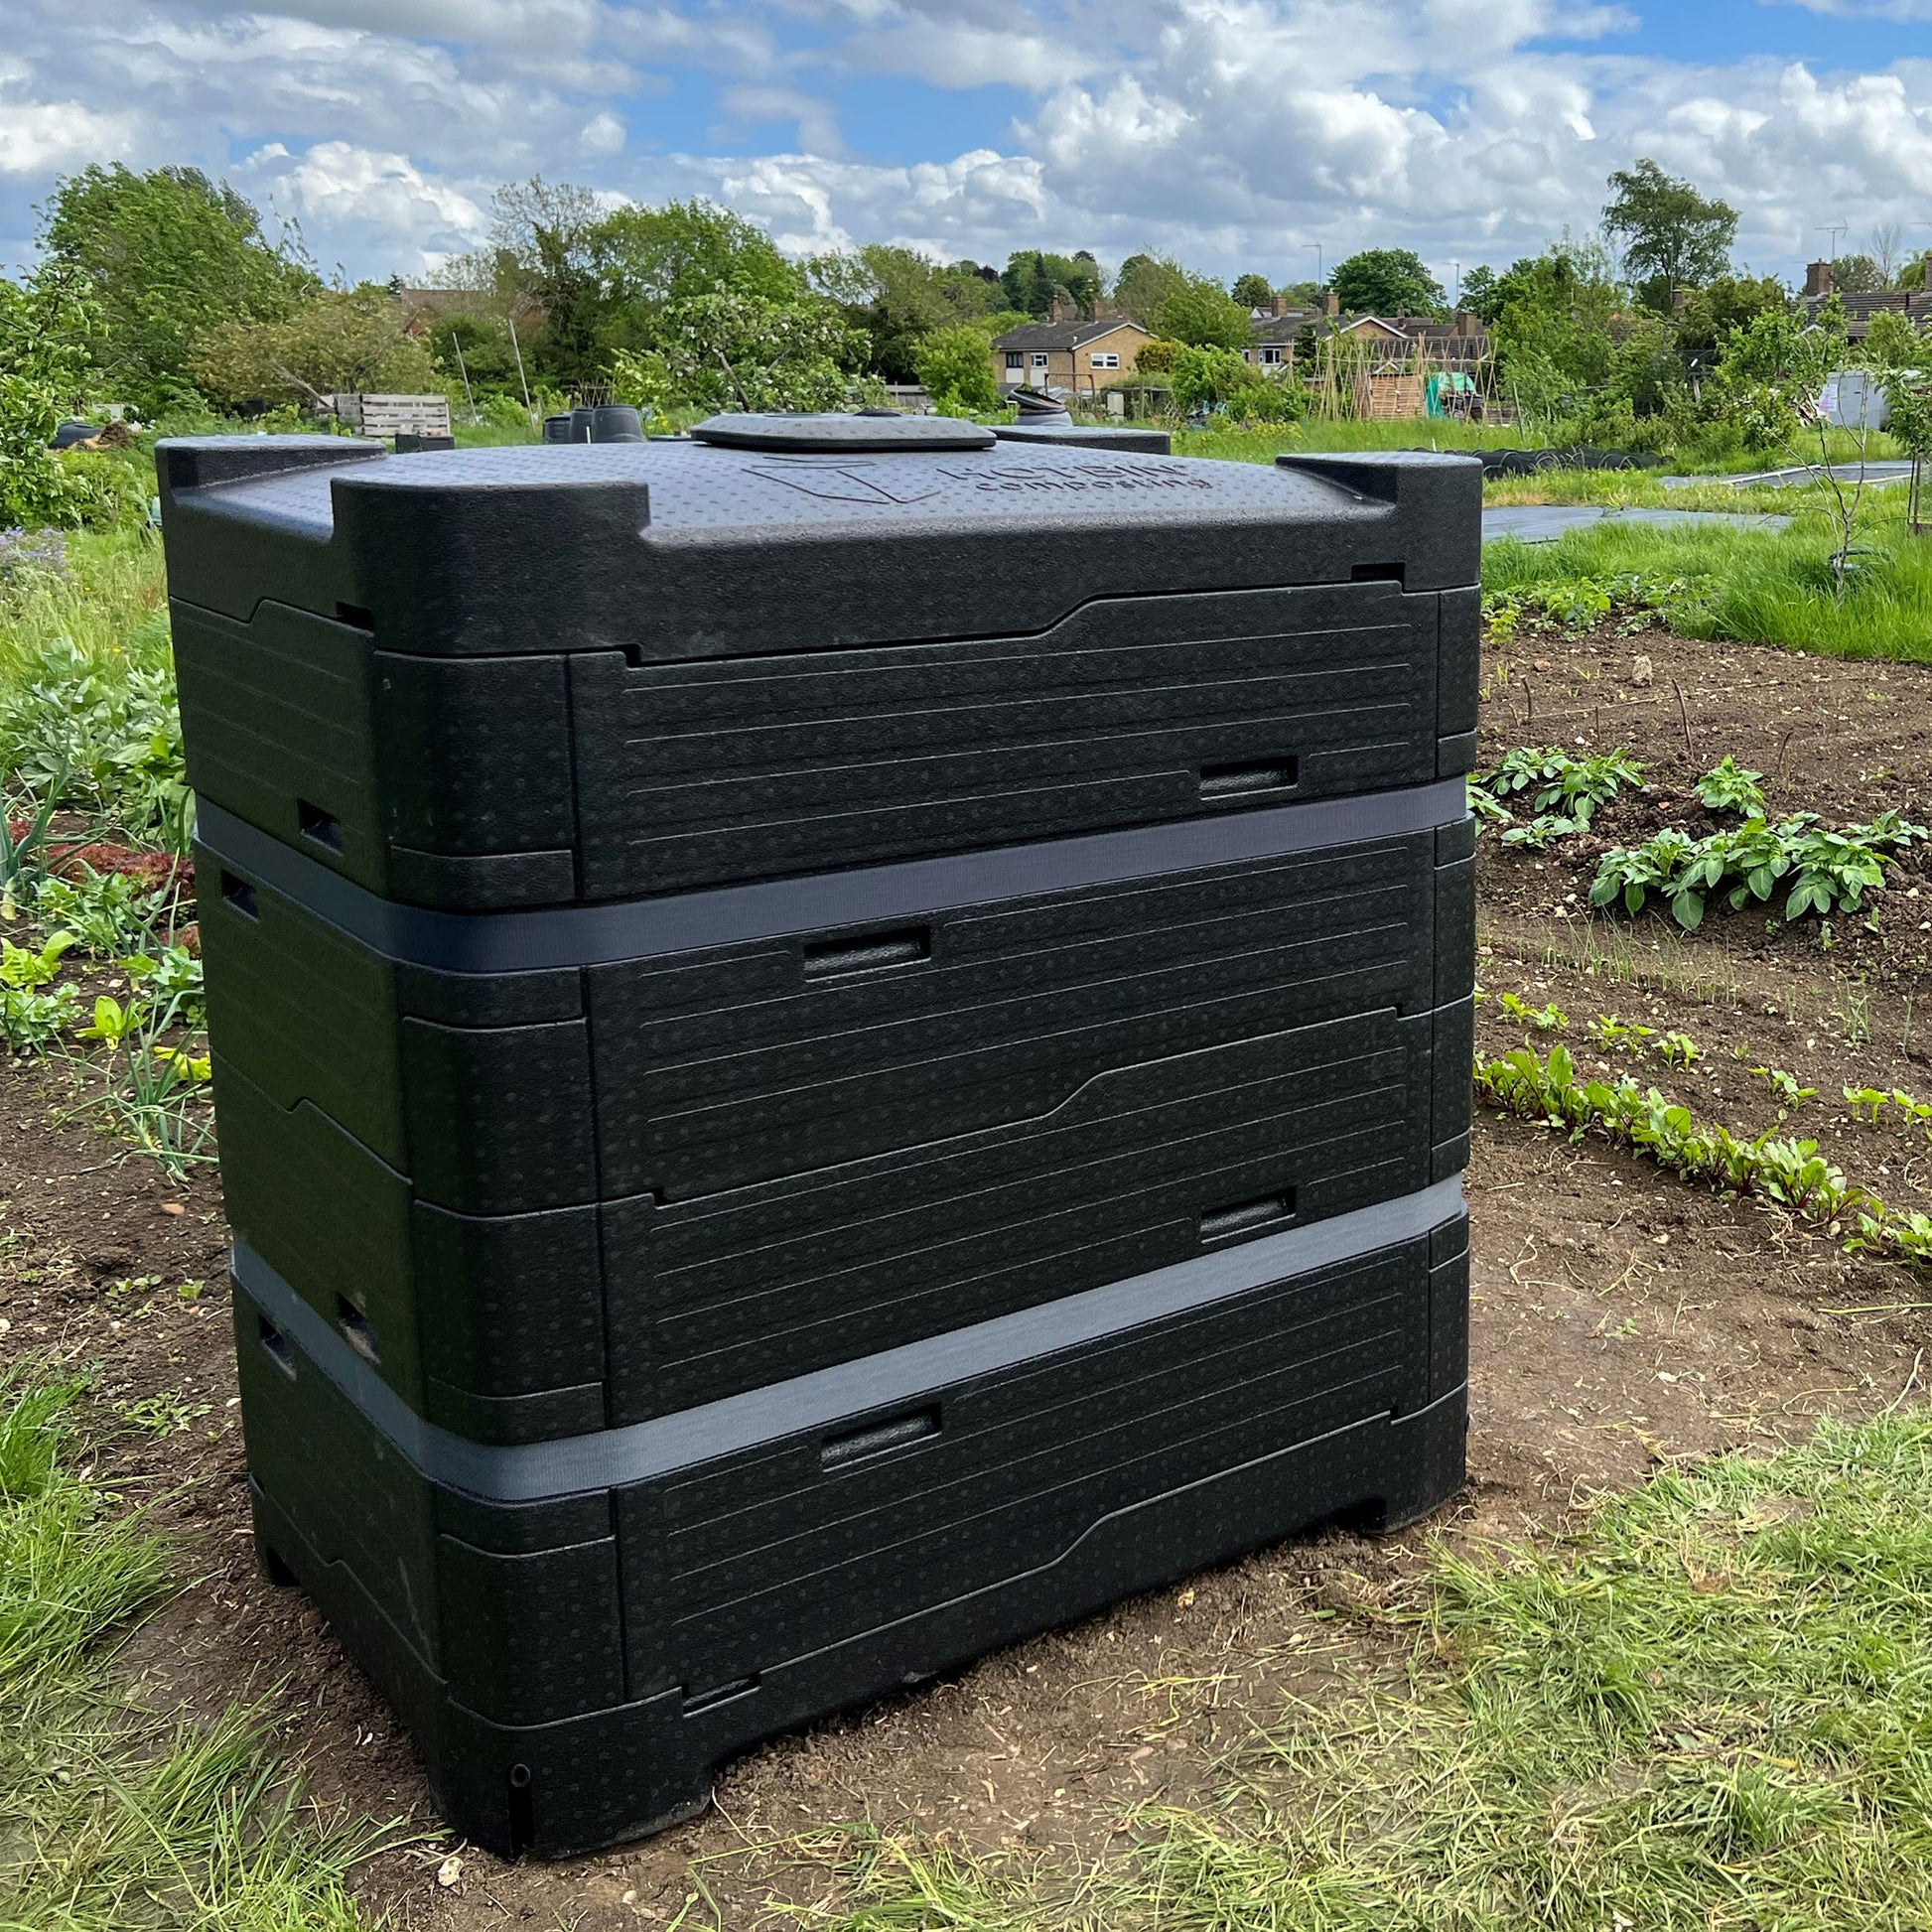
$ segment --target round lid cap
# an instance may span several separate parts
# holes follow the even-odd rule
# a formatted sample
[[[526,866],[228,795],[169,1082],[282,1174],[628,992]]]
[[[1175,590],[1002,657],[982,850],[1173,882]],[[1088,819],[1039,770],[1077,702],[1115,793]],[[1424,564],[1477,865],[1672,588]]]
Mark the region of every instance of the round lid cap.
[[[773,414],[721,414],[695,426],[691,433],[695,440],[730,448],[818,454],[944,452],[974,451],[994,448],[997,442],[991,429],[966,420],[930,415]]]

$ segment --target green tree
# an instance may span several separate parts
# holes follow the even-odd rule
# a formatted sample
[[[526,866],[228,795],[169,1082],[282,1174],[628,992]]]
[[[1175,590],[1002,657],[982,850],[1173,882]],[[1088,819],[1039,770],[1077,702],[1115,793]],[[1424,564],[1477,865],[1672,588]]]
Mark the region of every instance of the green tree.
[[[1688,374],[1698,378],[1716,368],[1727,339],[1737,330],[1748,327],[1760,314],[1786,311],[1791,305],[1783,285],[1775,278],[1725,275],[1717,277],[1704,287],[1690,291],[1671,319],[1678,354]]]
[[[941,414],[964,417],[998,410],[1001,402],[987,331],[970,323],[958,323],[934,331],[921,338],[916,348],[915,375]]]
[[[336,392],[426,393],[439,388],[442,375],[428,346],[406,331],[406,317],[390,288],[364,283],[348,290],[326,290],[287,320],[272,322],[227,322],[214,326],[198,343],[190,368],[201,391],[230,407],[253,403],[318,402]]]
[[[1274,289],[1267,277],[1257,273],[1246,273],[1237,277],[1230,288],[1232,299],[1251,311],[1269,308],[1273,303]]]
[[[1612,171],[1607,182],[1611,196],[1603,210],[1604,233],[1622,241],[1624,270],[1637,285],[1645,305],[1667,314],[1675,289],[1705,284],[1725,272],[1738,221],[1737,211],[1720,200],[1704,198],[1690,182],[1668,176],[1654,161],[1643,157],[1632,170]]]
[[[1610,324],[1619,309],[1619,294],[1601,247],[1565,238],[1538,256],[1518,260],[1497,281],[1493,295],[1496,314],[1491,326],[1500,372],[1531,414],[1546,417],[1577,417],[1588,408],[1592,394],[1610,381],[1616,350]]]
[[[1115,302],[1124,313],[1148,327],[1155,327],[1153,319],[1165,301],[1185,287],[1187,279],[1184,271],[1173,259],[1157,254],[1143,252],[1128,256],[1122,263],[1115,279],[1113,293]]]
[[[677,300],[667,304],[659,320],[658,350],[677,398],[707,408],[753,412],[832,409],[845,401],[852,371],[863,365],[867,339],[844,321],[831,303],[805,292],[784,303],[759,295],[727,291]]]
[[[651,341],[657,318],[669,304],[727,292],[787,304],[805,291],[803,272],[783,255],[765,231],[730,209],[701,199],[655,207],[627,206],[604,214],[587,229],[583,248],[601,300],[610,310],[609,325],[626,340]]]
[[[1391,317],[1401,315],[1435,316],[1444,312],[1444,291],[1417,254],[1407,249],[1373,249],[1354,254],[1337,265],[1327,283],[1345,313]]]
[[[521,301],[537,322],[526,345],[532,378],[570,389],[601,378],[607,357],[606,325],[609,305],[591,240],[603,215],[595,194],[579,186],[535,178],[499,187],[491,202],[492,278],[499,303]]]
[[[866,331],[872,342],[871,367],[888,382],[916,381],[920,345],[930,334],[985,317],[1006,300],[998,278],[987,282],[972,264],[944,265],[910,249],[874,243],[850,255],[823,257],[809,265],[812,283],[841,304],[850,322]]]
[[[1195,346],[1213,346],[1238,351],[1250,345],[1253,334],[1249,310],[1209,277],[1188,276],[1159,304],[1150,325],[1159,336]]]
[[[1501,304],[1497,294],[1500,280],[1495,270],[1486,264],[1478,264],[1462,276],[1458,291],[1458,306],[1474,313],[1486,323],[1493,323],[1500,312]]]
[[[264,236],[257,209],[234,190],[192,168],[166,167],[142,174],[120,165],[93,165],[59,183],[43,213],[40,242],[47,259],[80,277],[101,320],[94,352],[104,386],[116,400],[129,400],[152,412],[188,389],[194,345],[213,325],[227,320],[258,321],[283,318],[321,286],[298,254],[294,236],[273,244]]]
[[[1932,380],[1921,366],[1894,366],[1887,371],[1883,385],[1888,409],[1887,433],[1911,460],[1907,508],[1908,525],[1914,535],[1923,533],[1924,525],[1922,510],[1922,472],[1926,459],[1932,456]]]
[[[85,281],[69,267],[47,262],[36,276],[21,285],[0,278],[0,527],[80,523],[113,507],[89,472],[56,454],[49,446],[60,419],[83,401],[101,324]]]
[[[1291,421],[1298,412],[1299,392],[1291,383],[1268,377],[1229,348],[1208,345],[1182,346],[1176,350],[1172,367],[1173,394],[1176,406],[1187,412],[1223,406],[1231,417],[1247,421]]]
[[[1870,366],[1889,371],[1932,368],[1932,342],[1907,315],[1891,310],[1879,310],[1869,318],[1866,337],[1863,345],[1862,359]]]
[[[1001,278],[1007,304],[1037,319],[1047,317],[1055,295],[1072,303],[1083,317],[1092,317],[1102,291],[1102,278],[1095,258],[1084,249],[1070,256],[1025,250],[1013,253]]]
[[[1888,287],[1887,279],[1876,261],[1869,254],[1854,253],[1836,258],[1832,263],[1832,284],[1835,291],[1844,294],[1876,293]]]

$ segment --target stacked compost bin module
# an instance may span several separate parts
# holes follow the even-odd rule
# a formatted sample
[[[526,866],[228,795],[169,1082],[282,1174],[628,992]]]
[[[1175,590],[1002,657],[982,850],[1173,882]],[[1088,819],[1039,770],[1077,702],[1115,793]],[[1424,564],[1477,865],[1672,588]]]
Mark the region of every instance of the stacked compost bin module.
[[[762,1736],[1322,1520],[1405,1521],[1449,1494],[1462,1474],[1474,841],[1462,790],[1475,729],[1479,466],[1426,455],[1285,459],[1274,468],[995,438],[969,422],[720,417],[689,440],[392,456],[337,438],[206,440],[163,445],[164,502],[183,718],[200,808],[198,861],[249,1465],[262,1561],[309,1590],[415,1734],[452,1825],[500,1851],[587,1849],[690,1815],[721,1760]]]

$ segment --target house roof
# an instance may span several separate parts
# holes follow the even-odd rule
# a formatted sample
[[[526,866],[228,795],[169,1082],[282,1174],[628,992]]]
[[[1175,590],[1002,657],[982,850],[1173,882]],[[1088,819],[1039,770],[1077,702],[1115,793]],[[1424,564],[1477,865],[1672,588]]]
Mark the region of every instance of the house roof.
[[[1151,339],[1150,332],[1130,319],[1117,316],[1072,323],[1035,323],[1024,325],[993,339],[992,347],[1000,349],[1045,349],[1073,350],[1110,334],[1126,329]]]
[[[1880,312],[1900,313],[1922,331],[1932,326],[1932,292],[1921,290],[1890,290],[1855,293],[1837,293],[1852,340],[1861,340],[1867,332],[1872,318]],[[1815,317],[1832,297],[1828,296],[1806,297],[1807,310]]]

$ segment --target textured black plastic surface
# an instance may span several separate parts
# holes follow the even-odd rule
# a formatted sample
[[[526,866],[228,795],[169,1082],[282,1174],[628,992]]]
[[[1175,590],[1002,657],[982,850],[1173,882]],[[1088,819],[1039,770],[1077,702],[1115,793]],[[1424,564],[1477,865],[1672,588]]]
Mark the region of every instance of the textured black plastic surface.
[[[609,899],[1246,809],[1240,774],[1274,770],[1300,799],[1357,793],[1464,772],[1474,755],[1478,465],[1458,458],[1317,459],[1296,471],[1047,446],[824,457],[679,443],[459,452],[396,458],[331,439],[293,439],[278,475],[275,438],[164,445],[161,462],[177,655],[191,775],[201,796],[384,897],[426,906],[488,908]]]
[[[205,844],[200,857],[227,1212],[235,1230],[326,1314],[354,1323],[390,1382],[429,1417],[481,1440],[519,1441],[656,1414],[1131,1273],[1252,1231],[1213,1217],[1284,1195],[1301,1225],[1455,1173],[1465,1149],[1474,892],[1467,819],[1396,836],[1027,893],[1027,872],[1124,862],[1104,840],[914,867],[896,903],[889,875],[871,882],[882,916],[812,927],[796,922],[854,882],[790,894],[760,937],[576,963],[616,912],[495,916],[546,919],[558,963],[522,972],[454,972],[394,957],[320,917],[268,875]],[[689,930],[724,894],[653,911]],[[1114,840],[1145,868],[1162,838]]]
[[[272,1572],[304,1583],[418,1739],[439,1801],[456,1831],[497,1851],[562,1855],[663,1827],[701,1805],[718,1762],[760,1738],[1153,1585],[1342,1514],[1373,1528],[1410,1520],[1452,1493],[1462,1478],[1466,1227],[1453,1186],[1243,1250],[1245,1275],[1224,1255],[1122,1283],[1116,1289],[636,1430],[526,1449],[480,1451],[424,1429],[291,1294],[262,1280],[236,1294],[238,1344],[259,1545]]]
[[[1037,424],[1022,421],[1014,425],[996,426],[994,433],[1000,441],[1017,444],[1055,444],[1066,447],[1091,448],[1167,456],[1172,454],[1172,435],[1167,431],[1154,428],[1105,425]]]

